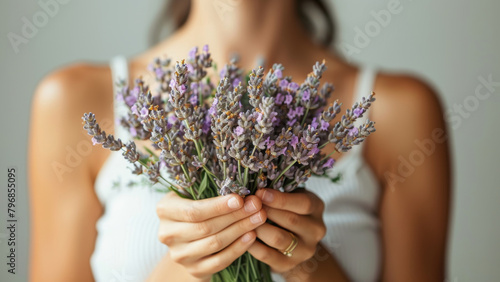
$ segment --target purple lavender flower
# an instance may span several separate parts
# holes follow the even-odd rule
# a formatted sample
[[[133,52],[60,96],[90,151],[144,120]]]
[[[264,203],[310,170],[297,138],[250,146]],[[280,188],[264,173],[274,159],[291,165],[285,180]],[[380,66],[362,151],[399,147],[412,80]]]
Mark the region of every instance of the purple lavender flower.
[[[139,98],[138,97],[140,93],[140,87],[136,86],[130,91],[130,95],[134,96],[135,98]]]
[[[143,107],[139,113],[140,115],[140,117],[145,118],[147,117],[149,112],[147,108],[145,107]]]
[[[155,74],[157,79],[160,80],[165,74],[165,73],[162,68],[155,68]]]
[[[235,136],[239,136],[244,133],[244,129],[242,127],[238,126],[237,126],[235,130],[234,129],[234,133],[237,135]]]
[[[304,114],[304,108],[299,106],[299,107],[296,108],[295,111],[296,116],[300,117],[301,116]]]
[[[317,146],[315,146],[310,150],[309,155],[313,156],[319,153],[320,151]]]
[[[190,84],[190,88],[193,92],[193,94],[198,94],[198,90],[199,84],[198,82],[193,82]]]
[[[288,90],[292,92],[296,92],[299,88],[299,85],[297,83],[293,82],[291,82],[288,86]]]
[[[172,124],[173,124],[178,120],[176,116],[174,115],[170,115],[168,118],[168,122]]]
[[[355,117],[359,117],[364,113],[364,109],[361,107],[356,107],[358,108],[354,109],[353,114]]]
[[[309,90],[305,90],[302,94],[302,100],[305,101],[309,101],[310,97],[310,93]]]
[[[198,101],[198,96],[194,94],[192,95],[191,96],[189,100],[190,102],[193,106],[197,105]]]
[[[274,70],[274,73],[277,78],[280,79],[282,78],[282,73],[281,69],[278,69]]]
[[[354,137],[352,136],[356,136],[359,132],[358,128],[356,127],[354,127],[350,130],[349,131],[348,135]]]
[[[266,140],[266,143],[267,149],[271,149],[275,144],[275,141],[270,139],[270,138],[269,136]]]
[[[137,108],[137,105],[133,105],[131,108],[131,110],[135,115],[139,116],[140,115]]]
[[[281,89],[287,89],[288,87],[289,82],[287,80],[283,79],[284,80],[281,80],[279,85]]]
[[[255,116],[256,121],[258,122],[262,121],[263,116],[262,113],[258,112],[255,112],[254,116]]]
[[[209,119],[207,120],[205,120],[202,126],[202,131],[204,135],[205,133],[205,135],[209,133],[211,126],[211,120]]]
[[[196,55],[198,52],[198,47],[194,47],[189,51],[188,56],[190,60],[195,60],[196,56]]]
[[[295,148],[299,141],[299,138],[297,136],[293,135],[291,139],[290,145],[295,149]]]
[[[136,103],[137,99],[135,96],[131,95],[130,95],[126,97],[125,100],[125,101],[128,106],[132,106]]]
[[[291,127],[295,125],[294,124],[298,121],[296,119],[292,119],[294,120],[291,120],[286,123],[287,125],[287,126]]]
[[[227,69],[226,68],[222,68],[220,72],[219,73],[220,78],[221,77],[225,77],[227,73]]]
[[[278,93],[276,97],[275,102],[278,105],[282,105],[284,101],[284,96],[280,93]]]
[[[317,119],[318,118],[314,117],[311,122],[311,124],[310,124],[312,129],[316,129],[319,125],[318,121],[317,123]]]
[[[131,136],[135,137],[136,135],[137,137],[137,131],[135,127],[130,127],[129,129]]]
[[[186,93],[187,87],[183,84],[182,84],[178,87],[178,91],[179,91],[181,95],[185,93]]]
[[[288,94],[285,96],[285,101],[284,103],[288,105],[290,105],[293,100],[293,99],[292,95]]]
[[[241,79],[239,78],[235,78],[233,81],[232,85],[234,86],[232,87],[236,87],[241,83]]]
[[[329,123],[323,120],[319,121],[321,122],[321,128],[319,128],[323,131],[327,131],[329,128]]]
[[[169,84],[170,88],[175,88],[177,84],[175,79],[173,78],[171,79]]]
[[[328,169],[332,168],[335,162],[335,159],[331,158],[329,158],[323,165],[322,167]]]

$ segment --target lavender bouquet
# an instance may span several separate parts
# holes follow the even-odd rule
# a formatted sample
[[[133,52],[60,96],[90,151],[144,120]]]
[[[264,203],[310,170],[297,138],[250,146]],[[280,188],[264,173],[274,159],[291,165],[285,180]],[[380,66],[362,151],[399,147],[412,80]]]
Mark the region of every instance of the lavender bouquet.
[[[332,126],[331,122],[341,111],[338,101],[326,107],[326,102],[333,90],[333,86],[325,82],[320,88],[320,80],[326,68],[325,63],[316,63],[304,82],[299,85],[287,76],[283,76],[284,67],[276,63],[266,74],[262,66],[245,75],[233,59],[220,72],[220,80],[216,88],[207,75],[212,67],[212,60],[207,45],[200,53],[197,47],[190,51],[187,59],[171,65],[171,61],[158,59],[149,68],[154,72],[158,86],[157,91],[151,91],[142,79],[136,79],[133,89],[122,83],[118,96],[129,108],[127,115],[121,118],[120,123],[136,140],[151,140],[153,149],[145,148],[144,152],[138,151],[135,141],[129,140],[126,144],[101,130],[93,113],[83,115],[84,126],[93,141],[112,151],[122,150],[124,158],[133,165],[132,173],[146,175],[150,181],[178,194],[179,196],[196,200],[235,193],[243,197],[255,193],[257,189],[265,187],[290,192],[302,186],[312,174],[323,175],[326,169],[331,169],[335,161],[331,156],[335,152],[347,152],[354,146],[364,141],[375,129],[372,120],[355,127],[355,121],[364,114],[374,100],[373,93],[355,104]],[[214,275],[211,281],[271,281],[269,266],[253,258],[248,252],[226,269]],[[335,144],[335,150],[326,156],[320,150],[330,143]]]

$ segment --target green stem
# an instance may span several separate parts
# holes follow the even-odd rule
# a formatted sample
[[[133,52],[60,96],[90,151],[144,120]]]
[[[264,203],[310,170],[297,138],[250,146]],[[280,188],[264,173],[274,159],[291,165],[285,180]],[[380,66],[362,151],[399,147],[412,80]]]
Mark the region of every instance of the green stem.
[[[151,150],[146,146],[143,146],[143,149],[151,155],[155,157],[157,160],[158,158],[158,156]]]
[[[248,181],[248,167],[245,167],[244,176],[244,185],[246,188]]]
[[[261,134],[257,142],[256,141],[257,145],[259,144],[262,137],[263,137],[264,133],[261,133]],[[255,151],[257,147],[258,146],[254,146],[253,150],[249,158],[253,156]]]
[[[309,108],[306,108],[306,111],[302,120],[301,125],[302,127],[304,123],[308,114],[309,110]]]
[[[296,160],[294,160],[291,164],[287,166],[285,170],[283,170],[277,178],[273,180],[272,184],[271,182],[271,188],[276,182],[277,181],[283,176],[283,174],[287,172],[296,162]]]
[[[255,281],[260,278],[256,271],[256,269],[254,263],[254,258],[249,254],[251,253],[246,252],[248,262],[249,262],[251,270],[252,270],[252,273],[254,276]]]
[[[322,161],[326,159],[336,152],[338,152],[336,149],[334,150],[323,158],[320,160]]]
[[[256,179],[254,182],[252,193],[252,194],[256,191],[257,187],[258,180]],[[257,175],[258,178],[262,172],[262,169],[260,169],[258,174]]]
[[[204,164],[203,167],[205,171],[205,172],[214,177],[218,179],[218,177],[216,175],[209,171],[209,170]]]
[[[197,140],[196,142],[194,142],[198,155],[198,159],[201,163],[202,162],[201,149],[199,149],[200,143],[199,145]],[[209,169],[204,165],[202,166],[206,173],[207,173],[212,176],[217,178],[218,180],[217,176],[215,176],[211,171],[210,173]]]
[[[273,282],[272,280],[270,267],[266,264],[262,262],[260,262],[261,267],[262,265],[261,273],[265,274],[264,275],[264,281],[267,282]]]
[[[194,197],[192,198],[196,200],[198,199],[197,192],[194,186],[195,185],[193,185],[189,187],[190,189],[190,194]],[[190,181],[191,183],[191,179],[185,168],[183,164],[181,165],[180,165],[189,183]]]
[[[238,160],[238,170],[239,180],[242,180],[241,176],[242,178],[241,171],[241,160]],[[242,184],[244,183],[239,183]]]
[[[318,147],[318,149],[322,149],[323,148],[331,142],[328,141]]]
[[[239,257],[238,260],[236,271],[234,278],[235,278],[234,281],[236,282],[238,281],[238,277],[239,275],[240,269],[242,258],[243,257]]]
[[[291,181],[293,182],[288,183],[285,185],[283,186],[292,185],[297,182],[296,181],[296,180]]]
[[[248,167],[245,168],[244,183],[245,181],[244,186],[246,187],[248,183]],[[257,146],[254,146],[254,147],[250,156],[248,157],[251,158],[253,156],[256,150]],[[262,137],[263,137],[264,133],[261,133],[260,137],[259,135],[259,138],[256,143],[257,143],[257,145],[259,144]]]

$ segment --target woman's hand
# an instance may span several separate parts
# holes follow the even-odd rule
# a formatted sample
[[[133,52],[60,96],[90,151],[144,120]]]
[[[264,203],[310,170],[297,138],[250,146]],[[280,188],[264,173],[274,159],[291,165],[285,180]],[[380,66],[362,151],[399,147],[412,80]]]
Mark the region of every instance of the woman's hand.
[[[284,193],[271,189],[261,189],[256,192],[256,196],[262,199],[263,207],[267,214],[267,218],[279,226],[266,223],[260,226],[256,230],[257,236],[263,243],[255,241],[248,250],[255,258],[268,264],[273,271],[280,273],[287,272],[303,262],[310,259],[315,253],[319,242],[326,235],[326,228],[322,218],[324,207],[324,203],[314,194],[308,191],[293,193]],[[291,257],[286,256],[282,252],[287,249],[292,242],[292,238],[290,232],[294,234],[298,240],[298,245],[294,250]]]
[[[213,274],[224,269],[240,256],[244,254],[256,239],[255,229],[267,220],[266,213],[262,208],[262,201],[257,196],[249,196],[244,199],[234,194],[196,201],[181,198],[174,193],[169,193],[157,204],[157,213],[160,219],[159,240],[169,247],[169,256],[176,263],[183,266],[190,275],[202,279],[209,278]]]

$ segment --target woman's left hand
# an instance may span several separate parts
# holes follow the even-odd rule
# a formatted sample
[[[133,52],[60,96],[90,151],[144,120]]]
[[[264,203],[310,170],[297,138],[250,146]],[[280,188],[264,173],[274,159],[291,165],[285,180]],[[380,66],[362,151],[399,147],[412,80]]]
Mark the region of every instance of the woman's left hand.
[[[326,228],[322,216],[324,208],[324,204],[322,200],[313,193],[305,190],[293,193],[285,193],[272,189],[261,189],[256,192],[256,196],[262,199],[263,207],[267,214],[267,218],[279,226],[266,223],[255,229],[257,236],[262,242],[255,241],[248,251],[257,259],[269,265],[274,272],[283,273],[291,270],[298,265],[314,256],[319,242],[326,235]],[[293,250],[291,258],[282,253],[291,245],[293,239],[290,233],[294,234],[298,241],[298,246]]]

